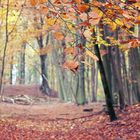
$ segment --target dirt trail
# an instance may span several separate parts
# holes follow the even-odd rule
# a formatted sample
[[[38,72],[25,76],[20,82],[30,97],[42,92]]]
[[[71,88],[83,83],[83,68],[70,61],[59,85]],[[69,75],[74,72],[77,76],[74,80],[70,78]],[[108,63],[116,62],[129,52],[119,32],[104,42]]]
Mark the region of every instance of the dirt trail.
[[[56,98],[51,98],[44,95],[39,91],[39,86],[35,85],[22,85],[10,86],[10,85],[4,87],[4,96],[10,96],[23,95],[27,95],[32,98],[35,97],[32,104],[28,105],[9,104],[5,103],[0,103],[0,110],[1,114],[6,115],[26,115],[38,115],[42,114],[46,115],[46,117],[51,119],[54,118],[75,118],[88,115],[93,113],[93,112],[97,112],[101,110],[102,110],[102,104],[98,103],[90,104],[83,106],[78,106],[73,103],[66,103],[58,102],[60,101]],[[90,112],[83,112],[83,108],[84,110],[85,108],[90,108],[94,110]]]
[[[47,100],[41,104],[24,105],[0,103],[0,140],[140,140],[140,103],[133,106],[129,106],[122,112],[117,111],[118,120],[114,122],[109,122],[109,118],[105,113],[101,112],[102,108],[102,103],[94,103],[83,106],[77,106],[72,103],[60,103],[56,98],[53,101]],[[29,96],[35,96],[39,98],[43,96],[36,88],[38,86],[20,86],[10,87],[10,86],[5,88],[5,93],[3,94],[8,96],[13,95],[25,94]],[[93,111],[87,112],[82,111],[86,108],[93,109]]]
[[[102,105],[98,103],[96,104],[91,104],[83,106],[76,106],[75,104],[71,103],[66,103],[54,102],[50,104],[34,105],[22,105],[12,104],[0,103],[0,112],[3,116],[8,115],[6,116],[23,115],[45,115],[48,119],[65,118],[70,119],[77,118],[83,116],[88,116],[94,113],[98,112],[102,110]],[[85,112],[82,110],[86,108],[91,108],[94,110],[90,112]]]

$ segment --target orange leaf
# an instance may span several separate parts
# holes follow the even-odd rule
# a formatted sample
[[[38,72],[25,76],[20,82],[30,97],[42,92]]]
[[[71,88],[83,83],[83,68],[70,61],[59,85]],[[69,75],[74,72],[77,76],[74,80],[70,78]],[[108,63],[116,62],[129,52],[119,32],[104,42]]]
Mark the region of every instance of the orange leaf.
[[[64,51],[65,54],[76,54],[76,49],[73,47],[68,47],[70,48],[66,48]]]
[[[89,6],[85,4],[79,4],[78,6],[78,10],[81,12],[86,12],[89,8]]]
[[[74,72],[74,74],[77,70],[79,66],[79,63],[76,61],[66,61],[62,66],[63,68],[68,69]]]
[[[49,46],[39,49],[39,55],[44,55],[48,54],[51,50],[51,46]]]
[[[64,36],[62,32],[55,32],[53,35],[55,39],[59,40],[63,40],[64,38]]]
[[[90,26],[90,23],[86,21],[82,22],[77,25],[81,27],[82,26]]]
[[[40,9],[39,9],[42,14],[47,14],[48,12],[48,8],[45,6],[41,6]]]
[[[42,4],[46,2],[46,0],[39,0],[39,3]]]
[[[53,4],[61,4],[61,1],[59,0],[55,0],[57,1],[53,2]]]
[[[140,24],[140,16],[138,16],[137,18],[136,16],[136,21],[135,22],[136,24]]]
[[[33,6],[36,6],[37,2],[36,0],[30,0],[30,4]]]
[[[81,2],[81,0],[73,0],[75,3],[80,4]]]
[[[137,40],[132,40],[131,45],[132,49],[133,48],[139,47],[140,44],[139,43]]]
[[[60,29],[60,25],[59,24],[55,24],[51,26],[51,29],[54,30],[59,30]]]

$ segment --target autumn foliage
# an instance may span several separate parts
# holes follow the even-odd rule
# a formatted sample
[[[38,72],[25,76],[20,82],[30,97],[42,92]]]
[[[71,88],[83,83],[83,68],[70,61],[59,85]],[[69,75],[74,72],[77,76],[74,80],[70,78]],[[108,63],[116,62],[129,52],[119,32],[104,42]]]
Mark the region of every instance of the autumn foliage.
[[[124,1],[104,2],[104,3],[93,0],[87,3],[83,1],[79,0],[74,0],[70,1],[66,0],[55,0],[51,1],[47,0],[30,0],[30,5],[35,9],[31,11],[35,14],[35,17],[38,21],[39,15],[39,14],[43,15],[44,23],[42,29],[37,32],[48,31],[45,33],[52,32],[53,36],[56,40],[60,41],[64,40],[69,42],[70,37],[71,38],[71,42],[74,45],[68,44],[67,45],[68,48],[67,51],[65,50],[66,54],[71,54],[75,55],[72,51],[73,47],[76,46],[75,37],[77,31],[79,35],[78,39],[79,41],[80,36],[83,36],[87,41],[87,45],[85,46],[81,46],[86,49],[87,46],[88,50],[84,54],[90,57],[94,60],[98,60],[98,59],[94,54],[94,53],[89,51],[91,45],[95,43],[103,44],[106,42],[102,37],[101,29],[102,31],[103,29],[103,25],[107,25],[110,31],[114,31],[119,29],[119,35],[117,39],[112,37],[108,37],[110,40],[110,44],[115,44],[113,45],[117,46],[124,51],[126,51],[130,48],[135,48],[139,46],[139,39],[131,29],[132,28],[136,25],[140,23],[139,9],[140,9],[139,1],[138,0],[132,1],[122,2]],[[128,37],[130,38],[130,36],[134,39],[128,39]],[[68,29],[67,30],[66,33],[64,28]],[[92,32],[96,32],[95,36]],[[73,64],[76,65],[74,62],[73,60]],[[39,11],[41,13],[38,13],[38,9]],[[69,65],[67,65],[68,69]],[[109,45],[108,43],[105,44]],[[69,48],[72,47],[72,49]],[[68,52],[69,49],[70,52]],[[123,36],[121,35],[124,34]],[[71,70],[71,65],[70,68]]]
[[[42,113],[35,116],[29,115],[1,116],[0,121],[0,139],[5,140],[28,139],[68,139],[81,139],[94,140],[122,139],[135,140],[140,139],[139,126],[138,122],[140,118],[139,115],[140,107],[139,103],[133,106],[126,107],[127,103],[132,104],[140,101],[140,76],[139,72],[140,48],[140,0],[106,0],[102,1],[98,0],[22,0],[18,1],[8,0],[1,0],[0,3],[0,60],[0,91],[5,90],[3,85],[10,84],[14,81],[14,84],[29,84],[33,83],[38,84],[42,83],[40,90],[47,95],[47,99],[53,91],[61,101],[71,101],[79,105],[83,105],[90,101],[98,101],[92,95],[102,94],[103,90],[98,88],[98,86],[103,87],[105,94],[105,98],[110,107],[107,106],[108,112],[111,107],[115,117],[115,110],[118,114],[118,121],[109,123],[108,117],[102,109],[100,112],[90,112],[85,115],[83,111],[81,117],[74,117],[75,113],[70,119],[62,117],[68,115],[62,113],[58,118],[52,119]],[[117,108],[114,109],[114,96],[117,92],[117,105],[122,111]],[[57,113],[62,110],[57,109]],[[104,80],[103,84],[100,83]],[[98,95],[104,97],[103,95]]]

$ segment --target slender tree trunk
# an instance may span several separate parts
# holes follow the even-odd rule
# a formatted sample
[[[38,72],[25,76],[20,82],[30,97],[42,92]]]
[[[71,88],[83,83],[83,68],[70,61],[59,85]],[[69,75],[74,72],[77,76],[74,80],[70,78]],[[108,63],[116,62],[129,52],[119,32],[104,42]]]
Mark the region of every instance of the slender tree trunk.
[[[12,54],[11,58],[10,71],[10,83],[12,86],[13,82],[13,56]]]
[[[109,88],[106,76],[105,71],[102,60],[101,59],[99,48],[97,43],[94,48],[95,48],[95,52],[98,58],[99,58],[98,65],[101,76],[103,87],[106,99],[106,102],[110,118],[111,121],[113,121],[117,119],[113,106],[113,102],[110,90],[109,89]]]
[[[65,56],[63,55],[61,60],[59,59],[59,51],[61,52],[62,54],[62,50],[60,50],[58,51],[58,48],[55,47],[55,43],[59,43],[57,42],[55,42],[52,37],[52,41],[51,39],[53,46],[52,56],[53,58],[53,62],[56,66],[56,74],[58,87],[59,95],[59,99],[62,101],[67,101],[68,97],[67,99],[68,96],[67,95],[68,92],[67,85],[66,86],[65,88],[65,84],[67,84],[66,82],[66,75],[63,74],[66,74],[62,68],[61,69],[60,64],[63,64],[65,61]],[[65,42],[62,42],[63,50],[65,47]]]
[[[92,64],[94,64],[91,70],[92,71],[91,75],[92,73],[91,77],[92,77],[91,81],[92,79],[92,102],[96,102],[97,100],[97,92],[98,78],[98,69],[96,67],[95,62]]]
[[[22,47],[20,55],[20,65],[19,70],[20,68],[19,77],[19,83],[21,84],[25,84],[25,56],[26,44],[23,44]]]
[[[5,66],[6,54],[8,44],[9,38],[8,24],[9,14],[9,2],[11,1],[7,0],[7,4],[6,15],[5,20],[6,24],[5,29],[5,37],[6,35],[5,40],[4,49],[3,53],[2,62],[1,70],[1,74],[0,77],[1,75],[0,80],[0,92],[2,95],[2,87],[4,74],[5,70]]]

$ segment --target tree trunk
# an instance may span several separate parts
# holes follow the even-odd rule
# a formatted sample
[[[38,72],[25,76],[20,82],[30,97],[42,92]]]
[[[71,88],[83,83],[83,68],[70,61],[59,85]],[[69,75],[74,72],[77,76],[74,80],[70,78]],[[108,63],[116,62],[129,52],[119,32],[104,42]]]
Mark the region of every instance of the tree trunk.
[[[97,100],[97,92],[98,78],[98,69],[97,69],[94,61],[94,66],[93,64],[91,71],[92,71],[91,75],[92,73],[91,77],[92,75],[92,80],[91,78],[92,82],[92,102],[96,102]]]
[[[85,74],[84,76],[85,72],[85,68],[83,63],[80,62],[84,60],[84,58],[82,57],[80,58],[79,59],[79,63],[80,63],[79,67],[78,80],[79,80],[78,83],[77,100],[77,104],[79,105],[83,105],[87,103],[86,99],[85,90]],[[84,46],[86,44],[85,39],[81,37],[81,41],[80,39],[82,46]],[[79,49],[79,54],[81,54],[81,57],[83,55],[84,51],[84,49]]]
[[[80,63],[79,72],[78,78],[79,82],[78,90],[77,99],[77,104],[80,105],[84,105],[86,103],[85,90],[85,83],[84,70],[84,64],[82,63]]]
[[[99,58],[98,65],[101,76],[103,87],[106,99],[106,103],[107,105],[108,111],[110,118],[111,121],[113,121],[117,119],[113,106],[113,102],[111,94],[109,88],[106,76],[105,71],[102,60],[101,59],[99,48],[97,43],[94,48],[95,50],[95,52],[98,58]]]
[[[11,58],[10,71],[10,83],[12,86],[13,82],[13,56],[12,54]]]
[[[50,90],[47,79],[47,75],[46,62],[46,56],[45,55],[41,55],[40,57],[41,67],[41,72],[42,80],[42,84],[40,88],[42,92],[48,95],[50,95]]]
[[[45,54],[42,55],[41,53],[40,56],[41,69],[42,83],[40,89],[42,92],[43,93],[44,93],[48,95],[52,94],[50,92],[50,90],[47,77],[47,73],[46,60],[47,55]],[[43,36],[41,35],[37,38],[38,44],[40,49],[43,49],[44,45],[43,44]],[[47,35],[46,44],[47,46],[48,40],[49,39]]]
[[[19,77],[19,83],[21,84],[25,84],[25,54],[26,44],[23,44],[21,49],[20,58],[20,66],[19,70],[20,68]]]
[[[113,82],[117,85],[115,85],[116,87],[116,91],[118,94],[119,95],[120,109],[124,109],[125,105],[124,97],[123,88],[122,76],[121,69],[121,64],[120,66],[121,61],[119,60],[121,60],[120,53],[119,49],[116,47],[114,49],[114,55],[110,56],[112,57],[111,61],[112,60],[111,64],[112,62],[112,69],[115,81]],[[112,53],[113,55],[113,52]]]
[[[139,71],[139,58],[138,49],[136,48],[131,48],[129,52],[129,66],[130,78],[129,82],[131,87],[131,92],[133,93],[132,95],[133,99],[133,103],[135,103],[140,102],[140,96],[139,91],[140,93],[139,80],[140,76]]]

